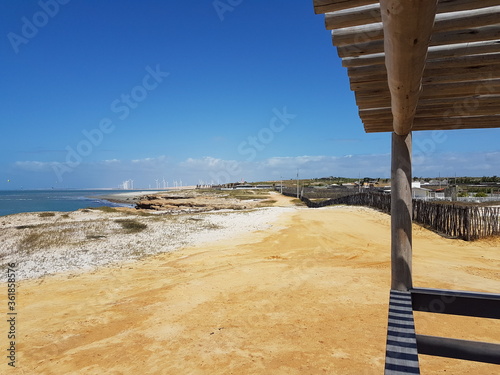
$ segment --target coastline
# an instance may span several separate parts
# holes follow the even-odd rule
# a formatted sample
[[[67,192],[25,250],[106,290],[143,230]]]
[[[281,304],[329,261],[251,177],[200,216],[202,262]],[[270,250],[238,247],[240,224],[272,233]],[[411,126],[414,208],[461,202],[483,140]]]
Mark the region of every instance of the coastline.
[[[272,222],[284,212],[297,209],[293,207],[264,207],[249,209],[204,211],[190,212],[182,209],[174,213],[167,211],[139,210],[128,207],[102,207],[81,209],[73,212],[38,212],[14,214],[1,218],[0,251],[1,266],[14,262],[24,265],[18,271],[19,279],[32,279],[65,272],[79,273],[100,268],[134,261],[157,254],[170,252],[186,247],[222,239],[226,239],[269,228]],[[142,192],[111,194],[107,198],[129,203],[144,196]],[[6,275],[1,274],[0,281],[5,281]],[[125,225],[132,226],[130,231]]]
[[[126,204],[134,204],[139,201],[141,197],[148,195],[152,195],[162,193],[166,193],[176,191],[185,191],[195,190],[197,186],[185,186],[181,187],[173,187],[165,189],[149,190],[145,190],[130,192],[125,191],[118,193],[98,195],[96,196],[89,196],[88,198],[105,200],[113,203]]]
[[[290,206],[269,221],[267,226],[247,227],[258,223],[267,216],[245,216],[245,212],[222,212],[187,215],[196,224],[208,223],[208,217],[218,217],[229,225],[227,229],[215,228],[209,233],[220,233],[209,241],[183,246],[176,251],[148,256],[137,261],[120,263],[83,272],[67,271],[48,277],[19,281],[19,309],[22,313],[23,346],[19,346],[20,366],[28,373],[66,374],[71,373],[218,373],[287,374],[297,375],[307,373],[373,374],[383,372],[387,329],[387,307],[390,281],[390,216],[368,208],[339,206],[314,209]],[[492,292],[500,288],[498,240],[467,242],[445,238],[414,224],[414,283],[420,287],[429,287]],[[436,334],[459,339],[499,342],[500,326],[476,318],[416,314],[416,326],[420,334]],[[422,373],[469,373],[496,374],[498,366],[424,356],[420,358]],[[130,234],[124,245],[136,246],[135,234]],[[277,212],[281,207],[254,210],[253,212]],[[231,233],[231,229],[240,225],[247,229]],[[99,256],[107,254],[109,249],[101,246]],[[166,241],[170,236],[165,232],[160,241]],[[86,212],[89,223],[94,214]],[[285,199],[275,203],[286,205]],[[148,360],[137,361],[137,356]]]
[[[145,191],[129,192],[123,192],[110,194],[106,194],[94,196],[88,196],[88,198],[101,200],[105,200],[113,203],[124,204],[130,204],[132,205],[139,201],[141,197],[151,194],[155,194],[163,192],[162,190],[143,190]]]

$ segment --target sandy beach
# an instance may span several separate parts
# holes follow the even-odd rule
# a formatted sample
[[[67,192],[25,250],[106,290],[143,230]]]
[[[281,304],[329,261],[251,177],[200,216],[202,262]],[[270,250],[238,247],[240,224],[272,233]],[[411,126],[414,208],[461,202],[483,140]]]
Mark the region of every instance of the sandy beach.
[[[295,206],[289,198],[273,194],[274,206],[250,210],[200,213],[180,216],[172,222],[159,216],[134,216],[126,212],[79,211],[64,217],[43,217],[20,214],[3,218],[2,233],[10,233],[1,240],[4,260],[23,238],[11,234],[38,228],[15,229],[23,225],[46,225],[55,221],[67,225],[73,235],[73,246],[24,254],[16,259],[19,277],[26,278],[17,283],[19,319],[16,369],[9,369],[5,359],[0,365],[0,373],[41,374],[382,374],[384,364],[390,273],[390,216],[368,208],[339,206],[316,209]],[[448,239],[414,224],[414,286],[492,292],[500,291],[500,240],[496,238],[472,242]],[[417,333],[500,343],[500,321],[415,313]],[[497,374],[498,366],[424,356],[420,356],[421,374]],[[114,220],[137,220],[148,226],[138,233],[128,233]],[[91,222],[94,233],[71,227]],[[7,292],[0,294],[0,312],[5,313]],[[7,331],[7,322],[2,322],[2,330]],[[70,262],[73,268],[63,268]],[[73,234],[82,232],[80,239]]]

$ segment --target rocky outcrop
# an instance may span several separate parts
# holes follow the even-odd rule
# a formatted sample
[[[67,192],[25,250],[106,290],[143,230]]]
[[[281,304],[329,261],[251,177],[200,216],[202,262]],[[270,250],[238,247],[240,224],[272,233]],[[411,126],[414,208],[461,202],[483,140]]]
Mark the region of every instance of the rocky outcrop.
[[[223,196],[216,194],[202,194],[193,192],[185,195],[171,194],[166,193],[144,196],[140,201],[136,203],[136,209],[142,209],[175,212],[198,212],[227,209],[243,209],[256,207],[258,202],[236,199]]]

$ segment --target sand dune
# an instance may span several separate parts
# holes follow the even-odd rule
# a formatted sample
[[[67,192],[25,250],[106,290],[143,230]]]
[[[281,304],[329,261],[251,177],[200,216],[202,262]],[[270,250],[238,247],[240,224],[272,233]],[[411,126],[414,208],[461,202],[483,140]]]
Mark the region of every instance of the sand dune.
[[[390,272],[389,216],[367,208],[330,207],[322,209],[297,208],[281,212],[266,229],[246,232],[133,262],[77,274],[66,273],[19,282],[19,311],[18,368],[11,373],[30,374],[365,374],[383,374]],[[500,291],[500,242],[495,239],[470,243],[443,237],[414,225],[414,278],[416,286],[496,292]],[[500,342],[500,323],[496,321],[416,314],[416,326],[419,333]],[[497,374],[498,366],[420,356],[422,374]],[[277,205],[289,205],[289,198],[279,198]],[[5,362],[0,364],[2,374],[8,369]],[[0,304],[3,309],[6,304],[4,292]]]

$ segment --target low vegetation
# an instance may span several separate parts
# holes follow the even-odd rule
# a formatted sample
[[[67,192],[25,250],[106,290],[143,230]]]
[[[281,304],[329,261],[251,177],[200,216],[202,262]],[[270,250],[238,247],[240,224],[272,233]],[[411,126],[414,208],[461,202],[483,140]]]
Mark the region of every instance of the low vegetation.
[[[117,208],[106,206],[100,206],[102,207],[98,207],[92,208],[98,210],[102,212],[111,213],[117,213],[121,212],[116,209]]]
[[[142,231],[147,228],[147,225],[136,220],[132,219],[118,219],[120,220],[115,220],[116,223],[119,223],[126,232],[127,233],[137,233]]]
[[[46,217],[54,217],[55,215],[55,213],[51,212],[42,212],[38,214],[38,216],[43,218]]]
[[[297,206],[305,206],[305,203],[301,200],[297,198],[293,199],[290,201],[295,204]]]
[[[18,250],[22,252],[30,253],[36,250],[53,248],[60,247],[65,245],[71,241],[71,230],[66,228],[67,229],[58,229],[60,228],[50,229],[44,228],[43,230],[39,230],[33,231],[25,236],[19,243]]]

